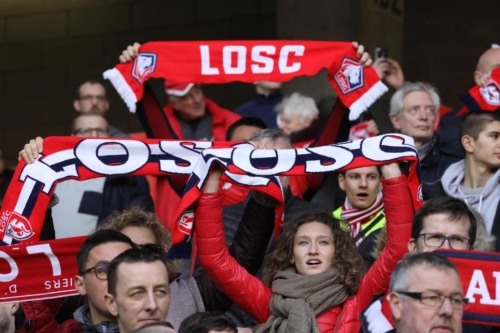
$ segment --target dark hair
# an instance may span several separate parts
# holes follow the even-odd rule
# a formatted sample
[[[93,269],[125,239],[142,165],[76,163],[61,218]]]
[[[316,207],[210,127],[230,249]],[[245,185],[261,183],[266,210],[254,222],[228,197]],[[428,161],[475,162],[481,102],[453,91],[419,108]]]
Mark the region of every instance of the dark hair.
[[[334,240],[335,256],[332,266],[337,270],[341,280],[346,286],[349,295],[354,295],[359,288],[364,272],[363,260],[359,253],[352,242],[350,233],[342,228],[339,220],[335,219],[330,213],[320,212],[322,213],[311,213],[301,215],[290,224],[285,226],[282,234],[279,238],[275,249],[272,253],[268,263],[263,272],[263,282],[270,287],[276,274],[292,266],[290,260],[293,256],[294,238],[300,226],[306,224],[313,222],[317,222],[322,223],[328,226],[332,232]]]
[[[99,84],[105,89],[104,84],[101,82],[96,80],[90,79],[88,80],[87,80],[81,84],[80,84],[76,90],[76,94],[75,99],[77,99],[77,100],[81,98],[80,94],[80,90],[83,85],[88,83],[92,85]]]
[[[238,120],[228,127],[226,134],[226,141],[230,141],[231,138],[234,132],[238,127],[243,126],[250,126],[257,127],[261,129],[266,129],[267,127],[263,120],[257,117],[243,117]]]
[[[410,286],[408,286],[411,269],[419,265],[424,265],[430,268],[434,268],[442,270],[454,270],[458,275],[458,271],[454,263],[447,258],[435,252],[421,252],[423,253],[408,254],[398,263],[391,275],[389,289],[391,292],[397,290],[407,291]]]
[[[237,326],[231,318],[224,314],[220,312],[199,312],[191,315],[184,319],[181,323],[179,328],[178,333],[207,333],[210,331],[228,331],[233,333],[237,333]]]
[[[108,216],[104,222],[97,229],[111,229],[121,231],[128,227],[139,227],[149,229],[153,234],[157,244],[161,246],[161,251],[160,255],[162,258],[166,258],[166,254],[172,245],[171,234],[163,225],[159,220],[155,213],[146,211],[140,207],[136,206],[121,212],[115,212]],[[169,273],[176,271],[175,264],[171,261],[166,261]]]
[[[469,236],[470,240],[470,245],[473,246],[475,242],[477,229],[477,220],[474,214],[462,200],[450,197],[443,197],[439,198],[434,198],[427,201],[415,214],[413,218],[411,237],[416,240],[424,227],[424,219],[430,215],[437,214],[446,214],[450,221],[456,221],[462,218],[467,218],[470,222]]]
[[[481,111],[474,111],[466,114],[462,119],[460,131],[460,137],[467,135],[476,140],[478,139],[480,133],[483,131],[487,124],[497,121],[500,122],[500,116],[497,112]]]
[[[148,250],[137,248],[133,248],[123,252],[112,260],[108,266],[107,273],[108,289],[108,293],[114,296],[116,295],[117,275],[118,268],[120,264],[127,263],[151,263],[157,261],[159,261],[164,264],[166,269],[165,263],[160,256],[153,252]]]
[[[168,322],[151,322],[146,324],[140,328],[133,331],[130,333],[142,333],[150,332],[152,331],[148,328],[163,327],[167,327],[175,330],[173,326]]]
[[[292,146],[290,138],[285,134],[281,131],[277,129],[264,129],[254,132],[250,138],[249,141],[259,141],[265,139],[266,139],[271,143],[275,144],[274,143],[280,139],[284,140],[289,146],[289,148],[292,148]]]
[[[113,230],[99,230],[89,236],[84,242],[80,248],[77,254],[77,263],[80,275],[86,268],[86,266],[90,252],[92,249],[100,245],[110,243],[124,243],[129,244],[132,248],[136,247],[129,237],[125,235],[120,232]]]

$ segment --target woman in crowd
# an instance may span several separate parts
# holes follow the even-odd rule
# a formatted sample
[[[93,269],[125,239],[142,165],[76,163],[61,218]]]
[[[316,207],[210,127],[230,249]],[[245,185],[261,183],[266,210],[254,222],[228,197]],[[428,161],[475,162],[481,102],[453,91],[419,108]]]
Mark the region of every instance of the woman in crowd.
[[[222,219],[222,209],[218,185],[222,171],[216,166],[206,184],[196,209],[197,223],[197,244],[200,263],[210,277],[228,297],[260,323],[253,332],[265,332],[358,332],[360,328],[358,315],[370,302],[373,295],[387,290],[391,272],[407,250],[407,243],[410,238],[413,210],[411,197],[406,182],[406,177],[402,175],[397,164],[382,166],[384,195],[387,219],[388,243],[381,256],[365,276],[362,259],[353,245],[349,232],[342,229],[339,222],[329,214],[322,213],[302,215],[285,228],[263,273],[263,282],[246,272],[229,254],[225,243]]]

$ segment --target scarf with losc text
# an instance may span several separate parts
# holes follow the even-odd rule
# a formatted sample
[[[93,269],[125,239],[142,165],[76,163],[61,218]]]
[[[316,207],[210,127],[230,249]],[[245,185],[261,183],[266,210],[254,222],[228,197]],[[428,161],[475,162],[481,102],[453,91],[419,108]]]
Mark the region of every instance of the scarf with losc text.
[[[374,70],[370,67],[365,68],[360,65],[356,56],[356,50],[350,42],[342,42],[268,40],[264,41],[207,41],[173,42],[149,42],[142,45],[134,62],[120,64],[104,73],[104,78],[109,79],[132,113],[136,111],[136,103],[140,101],[144,94],[144,84],[150,78],[164,78],[172,82],[190,82],[204,84],[238,81],[251,83],[261,80],[284,82],[303,75],[313,76],[325,67],[328,71],[328,79],[344,105],[350,109],[350,120],[356,119],[379,97],[387,91],[387,87],[382,83]]]
[[[297,176],[342,171],[365,166],[374,166],[395,162],[406,162],[406,171],[409,189],[412,194],[415,212],[422,204],[418,157],[412,138],[399,134],[391,134],[373,137],[362,140],[312,148],[288,149],[255,149],[248,143],[197,141],[165,141],[154,139],[135,140],[129,139],[61,137],[50,137],[45,139],[43,152],[33,164],[27,165],[22,159],[19,163],[0,211],[0,238],[7,244],[38,240],[49,201],[57,183],[70,179],[81,180],[117,175],[131,176],[148,175],[164,176],[175,175],[190,175],[171,232],[173,244],[190,242],[195,220],[191,208],[201,195],[203,186],[210,172],[213,163],[219,163],[226,171],[221,181],[244,186],[267,194],[279,201],[276,217],[275,238],[279,235],[283,219],[283,195],[278,175]]]

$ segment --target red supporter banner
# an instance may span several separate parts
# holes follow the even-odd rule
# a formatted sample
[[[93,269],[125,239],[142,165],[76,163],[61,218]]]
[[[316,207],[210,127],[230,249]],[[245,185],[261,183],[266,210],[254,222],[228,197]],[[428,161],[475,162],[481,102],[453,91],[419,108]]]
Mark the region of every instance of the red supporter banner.
[[[87,236],[78,237],[32,243],[26,243],[0,247],[0,303],[37,300],[69,296],[78,294],[74,286],[74,276],[78,274],[76,255]]]
[[[469,299],[469,305],[463,316],[463,323],[478,324],[492,326],[500,326],[500,253],[485,252],[467,251],[439,250],[439,253],[447,257],[454,262],[459,271],[465,297]]]

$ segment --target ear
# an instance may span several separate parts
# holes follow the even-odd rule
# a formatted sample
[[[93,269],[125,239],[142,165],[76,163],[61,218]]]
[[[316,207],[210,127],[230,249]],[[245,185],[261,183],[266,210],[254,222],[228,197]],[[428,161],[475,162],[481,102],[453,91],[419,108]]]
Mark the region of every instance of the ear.
[[[417,244],[415,239],[413,238],[411,238],[408,243],[408,251],[411,253],[415,253],[419,252],[417,250]]]
[[[310,118],[305,118],[303,121],[304,127],[306,128],[310,126],[312,122],[312,119]]]
[[[462,145],[466,152],[471,153],[473,153],[474,149],[474,144],[475,142],[473,138],[468,135],[463,135],[461,139],[461,141]]]
[[[80,101],[77,99],[75,99],[73,103],[74,108],[77,112],[81,112],[81,108]]]
[[[483,73],[479,71],[476,70],[474,73],[474,77],[476,85],[480,85],[480,78],[482,77]]]
[[[295,262],[294,258],[293,257],[290,259],[290,263],[293,265]]]
[[[116,303],[113,296],[111,294],[107,293],[104,296],[105,302],[108,310],[113,316],[118,317],[118,312],[117,310]]]
[[[400,131],[401,128],[399,123],[398,118],[396,115],[391,115],[390,118],[394,128],[399,131]]]
[[[18,310],[19,309],[20,303],[16,302],[12,302],[14,303],[11,303],[10,308],[10,313],[13,317],[15,314]]]
[[[345,179],[343,175],[341,174],[339,174],[338,177],[339,186],[344,192],[345,190]]]
[[[83,277],[78,275],[74,277],[74,282],[75,288],[78,292],[80,295],[84,296],[87,294],[86,291],[85,284],[83,278]]]
[[[394,292],[391,292],[389,296],[389,303],[391,311],[391,313],[395,321],[400,321],[402,317],[402,307],[403,307],[401,295],[398,294]]]

